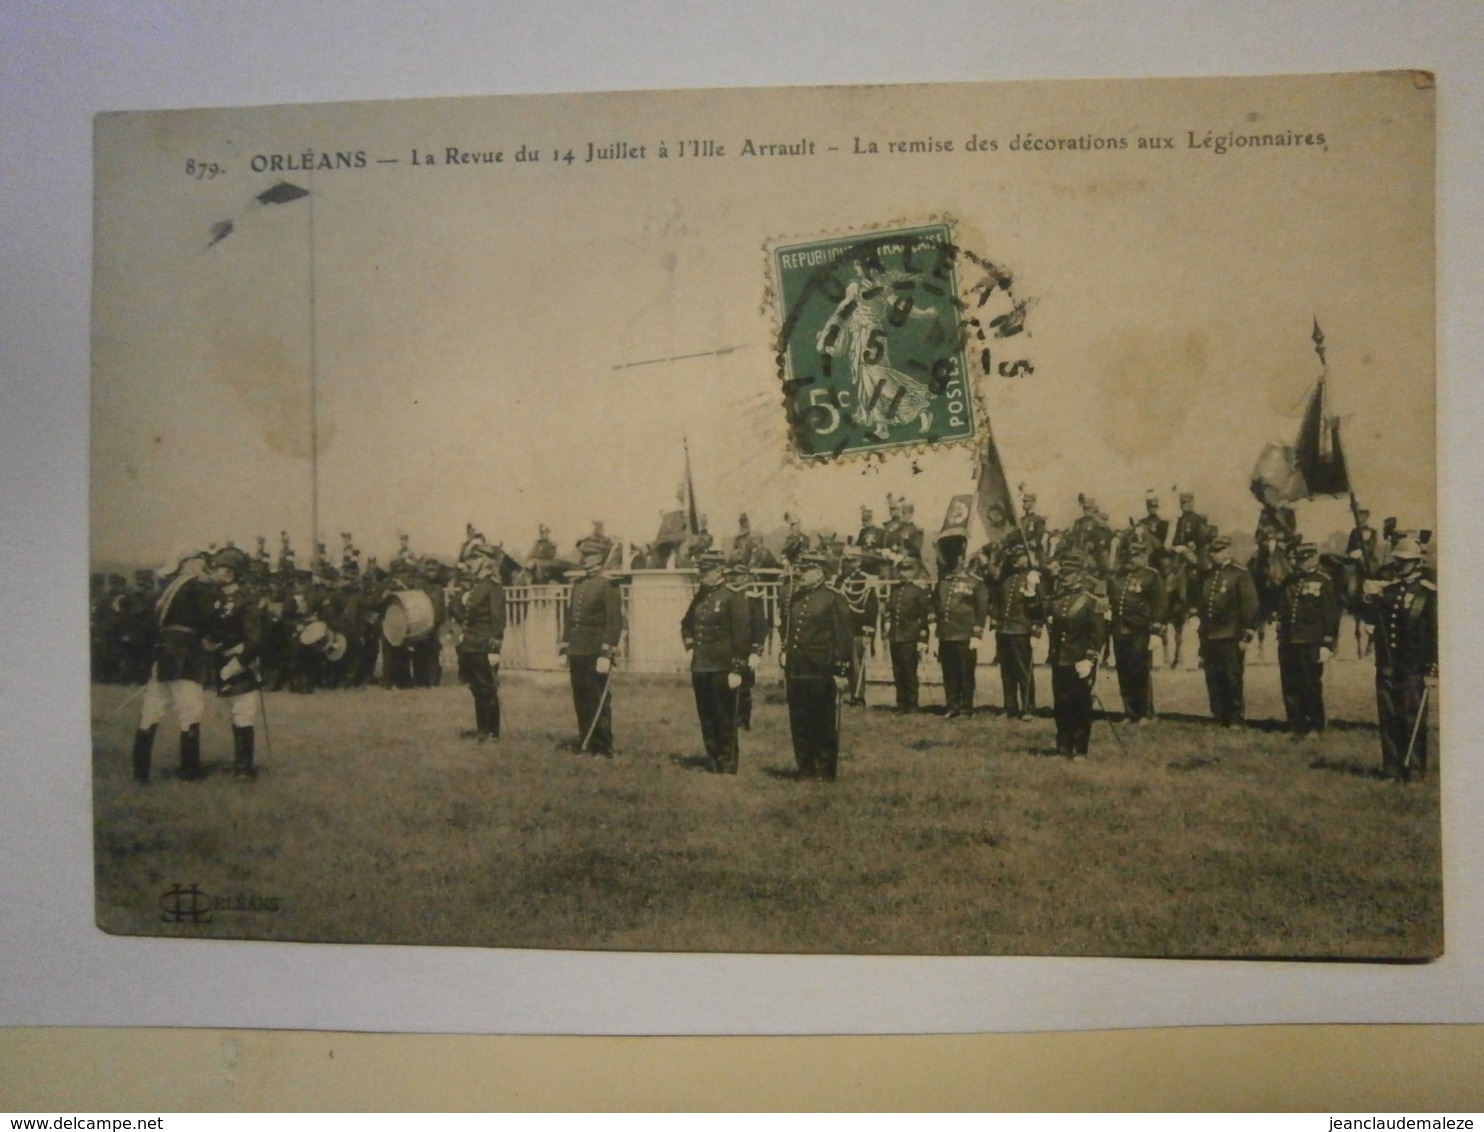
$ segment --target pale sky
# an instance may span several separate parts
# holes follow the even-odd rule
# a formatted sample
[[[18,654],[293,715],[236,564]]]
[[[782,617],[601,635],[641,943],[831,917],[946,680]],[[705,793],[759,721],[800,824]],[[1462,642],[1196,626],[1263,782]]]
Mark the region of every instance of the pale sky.
[[[449,554],[469,521],[523,555],[545,522],[564,551],[599,518],[611,534],[646,543],[674,497],[688,437],[699,503],[719,540],[732,535],[739,510],[770,531],[792,510],[809,526],[854,532],[861,503],[885,518],[887,492],[907,495],[930,534],[954,493],[971,491],[975,453],[965,447],[820,468],[791,463],[773,349],[779,314],[769,299],[768,244],[950,218],[958,244],[1013,271],[1017,296],[1032,299],[1026,333],[1000,356],[1030,358],[1034,376],[977,380],[1012,485],[1025,483],[1055,526],[1072,520],[1079,491],[1095,495],[1117,525],[1143,513],[1143,492],[1155,488],[1173,517],[1178,487],[1225,530],[1251,531],[1257,510],[1246,483],[1265,441],[1291,442],[1319,364],[1309,337],[1315,316],[1322,326],[1355,489],[1376,520],[1395,513],[1406,528],[1435,525],[1432,96],[1404,77],[784,90],[543,97],[109,116],[98,120],[91,556],[95,561],[156,563],[177,547],[290,533],[303,561],[310,544],[309,397],[311,350],[318,394],[321,537],[335,550],[342,530],[384,561],[404,530],[416,549]],[[1215,152],[1189,147],[1190,134],[1324,133],[1325,144]],[[253,172],[254,156],[305,152],[366,152],[365,169]],[[1122,151],[1010,151],[1013,138],[1125,136]],[[1300,525],[1318,538],[1349,523],[1344,502],[1299,503]],[[860,141],[954,139],[953,153],[857,155]],[[711,138],[728,149],[724,157],[658,159],[658,142]],[[815,141],[814,157],[737,157],[746,141]],[[252,198],[282,179],[310,188],[313,199],[260,207]],[[586,163],[587,143],[645,145],[646,157]],[[445,165],[447,147],[505,154],[501,164]],[[228,172],[206,181],[185,176],[186,160],[220,162]],[[1138,136],[1174,137],[1174,150],[1138,150]],[[999,141],[995,153],[963,151],[971,135]],[[208,249],[211,225],[229,218],[235,231]],[[543,150],[540,163],[513,161],[522,143]],[[574,151],[573,164],[550,162],[552,148]],[[440,164],[413,167],[413,149]]]

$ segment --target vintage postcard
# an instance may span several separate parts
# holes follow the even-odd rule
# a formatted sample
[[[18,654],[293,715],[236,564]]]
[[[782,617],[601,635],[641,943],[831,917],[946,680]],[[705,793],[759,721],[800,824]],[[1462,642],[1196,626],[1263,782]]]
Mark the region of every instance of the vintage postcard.
[[[91,453],[92,724],[97,925],[120,935],[598,951],[1425,959],[1444,953],[1439,748],[1433,80],[1423,72],[1260,78],[670,91],[103,114],[97,118]]]

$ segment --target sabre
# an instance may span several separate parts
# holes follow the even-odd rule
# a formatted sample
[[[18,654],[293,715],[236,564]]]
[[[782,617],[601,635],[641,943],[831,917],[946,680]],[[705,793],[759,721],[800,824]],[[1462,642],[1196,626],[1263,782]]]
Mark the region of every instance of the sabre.
[[[1103,716],[1113,735],[1121,753],[1126,756],[1127,751],[1118,732],[1101,700],[1092,684],[1095,680],[1096,670],[1095,668],[1093,674],[1089,679],[1091,695],[1094,703]]]
[[[266,702],[260,681],[257,690],[260,714],[263,722],[264,744],[265,753],[270,764],[273,758]]]
[[[1425,682],[1420,700],[1417,715],[1404,759],[1404,769],[1410,771],[1416,763],[1415,752],[1416,743],[1425,717],[1430,688]]]
[[[603,708],[609,696],[609,687],[613,671],[610,661],[610,668],[605,675],[605,679],[598,703],[595,709],[592,721],[585,736],[579,748],[580,752],[587,753],[588,745],[600,719]]]
[[[133,692],[123,701],[114,708],[106,718],[111,722],[117,718],[132,702],[143,694],[147,688],[147,684],[141,686]]]

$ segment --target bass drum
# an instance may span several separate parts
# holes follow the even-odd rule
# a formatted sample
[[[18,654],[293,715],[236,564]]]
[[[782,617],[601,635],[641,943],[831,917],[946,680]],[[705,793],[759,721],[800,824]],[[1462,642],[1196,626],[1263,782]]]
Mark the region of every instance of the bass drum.
[[[390,647],[397,647],[425,639],[433,632],[435,618],[432,600],[424,591],[414,589],[396,592],[392,595],[384,612],[382,623],[383,636]]]

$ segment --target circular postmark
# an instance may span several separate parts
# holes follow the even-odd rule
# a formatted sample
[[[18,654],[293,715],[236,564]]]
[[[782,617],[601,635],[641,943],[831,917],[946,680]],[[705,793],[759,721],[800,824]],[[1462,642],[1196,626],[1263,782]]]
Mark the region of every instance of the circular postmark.
[[[780,325],[774,346],[792,455],[806,463],[975,442],[984,429],[974,377],[997,371],[1005,377],[1029,375],[1035,369],[1027,357],[1001,357],[1001,341],[1024,333],[1028,302],[1014,297],[1009,269],[953,243],[951,223],[938,222],[775,243],[769,246],[774,302]]]

